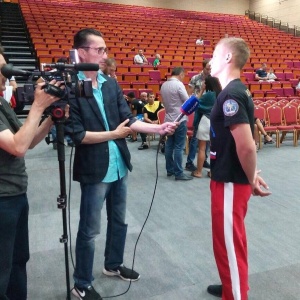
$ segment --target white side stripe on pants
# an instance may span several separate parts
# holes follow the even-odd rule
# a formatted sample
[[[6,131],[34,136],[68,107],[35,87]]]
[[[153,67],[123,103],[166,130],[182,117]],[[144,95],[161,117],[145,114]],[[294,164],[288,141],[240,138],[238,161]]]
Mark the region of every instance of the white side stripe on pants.
[[[240,285],[240,281],[236,255],[235,251],[233,235],[233,201],[234,197],[233,190],[233,183],[225,183],[224,186],[224,232],[225,242],[229,264],[233,295],[235,300],[241,300]]]

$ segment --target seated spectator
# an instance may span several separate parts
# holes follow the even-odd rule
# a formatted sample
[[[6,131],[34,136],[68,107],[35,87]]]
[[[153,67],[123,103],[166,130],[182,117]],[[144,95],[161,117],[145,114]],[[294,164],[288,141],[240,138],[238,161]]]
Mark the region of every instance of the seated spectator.
[[[129,101],[132,112],[132,113],[138,120],[143,121],[143,108],[144,106],[147,102],[147,94],[146,92],[142,92],[140,96],[140,99],[136,99],[135,96],[136,95],[132,92],[129,92],[127,95],[127,101]],[[137,140],[137,132],[134,132],[133,130],[131,139],[128,141],[132,142],[136,142]],[[146,142],[146,134],[144,133],[140,133],[140,134],[142,141],[142,142]]]
[[[115,79],[116,81],[117,79],[117,77],[115,71],[116,73],[116,62],[114,58],[107,58],[106,61],[106,65],[104,69],[103,68],[103,73],[108,76]]]
[[[299,81],[296,87],[295,88],[297,97],[298,96],[300,96],[300,79],[299,77]]]
[[[271,82],[275,81],[277,78],[277,76],[275,74],[273,69],[271,68],[270,67],[268,74],[267,72],[268,81]]]
[[[196,45],[203,45],[204,43],[204,41],[202,37],[199,37],[196,41]]]
[[[155,60],[153,61],[153,65],[154,69],[157,69],[158,65],[162,64],[161,63],[160,61],[161,57],[160,54],[156,54],[155,56]]]
[[[268,75],[266,71],[267,67],[266,63],[262,63],[260,68],[256,70],[255,79],[261,81],[267,81],[268,79]]]
[[[146,64],[148,64],[148,60],[147,59],[143,53],[143,50],[141,49],[137,52],[139,53],[135,55],[134,58],[134,63],[137,64],[141,65]]]
[[[148,95],[148,102],[143,108],[143,114],[144,122],[152,124],[159,124],[157,113],[162,109],[164,108],[161,102],[159,101],[155,101],[155,96],[153,92],[149,92]],[[148,144],[147,146],[146,141],[147,140],[143,141],[140,147],[137,148],[140,150],[148,149]]]
[[[259,144],[258,146],[259,140],[259,131],[264,137],[264,144],[273,144],[274,142],[272,138],[272,137],[269,136],[264,129],[264,126],[260,119],[255,117],[254,120],[254,137],[256,145],[256,149],[258,152],[259,148]]]

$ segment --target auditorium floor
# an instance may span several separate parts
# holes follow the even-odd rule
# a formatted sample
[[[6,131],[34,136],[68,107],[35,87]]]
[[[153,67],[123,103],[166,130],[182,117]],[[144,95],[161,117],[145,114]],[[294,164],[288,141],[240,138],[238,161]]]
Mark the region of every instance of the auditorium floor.
[[[136,248],[135,268],[141,275],[140,281],[132,283],[129,292],[118,298],[126,300],[210,300],[217,299],[207,294],[206,286],[213,283],[220,283],[212,252],[209,178],[195,179],[187,182],[175,181],[173,177],[166,177],[164,157],[160,152],[158,158],[158,177],[157,188],[151,213]],[[250,285],[249,300],[298,300],[300,293],[300,190],[300,147],[293,147],[290,137],[280,148],[276,150],[275,145],[266,145],[258,153],[258,165],[273,194],[267,198],[251,197],[246,221],[248,237]],[[31,257],[28,266],[28,300],[56,300],[66,299],[66,284],[64,246],[58,241],[63,232],[62,213],[57,207],[56,199],[60,192],[57,152],[43,142],[25,156],[29,177],[28,195],[30,204],[30,222],[29,220]],[[133,172],[129,174],[127,215],[128,231],[124,262],[129,268],[132,264],[134,246],[150,207],[156,176],[155,161],[157,141],[152,141],[150,149],[141,151],[137,149],[139,142],[128,144],[132,155]],[[96,252],[94,266],[94,286],[103,298],[125,292],[129,283],[116,278],[108,278],[102,274],[104,246],[106,227],[106,212],[104,208],[102,215],[102,227],[100,236],[96,241]],[[78,183],[72,181],[70,202],[72,250],[73,255],[79,216],[80,190]],[[66,147],[66,177],[69,184],[70,157],[71,148]],[[69,254],[71,288],[73,285],[73,268]],[[187,158],[184,154],[184,165]]]

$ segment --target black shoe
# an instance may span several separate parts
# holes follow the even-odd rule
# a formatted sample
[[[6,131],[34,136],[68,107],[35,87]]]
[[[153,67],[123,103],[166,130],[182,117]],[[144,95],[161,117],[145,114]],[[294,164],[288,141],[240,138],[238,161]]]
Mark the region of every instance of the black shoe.
[[[112,270],[104,268],[102,273],[108,276],[117,276],[126,281],[137,281],[140,277],[139,273],[131,269],[127,268],[123,265],[123,264],[118,267]]]
[[[73,290],[72,288],[72,293],[73,295],[81,300],[102,300],[101,295],[97,293],[93,287],[94,286],[90,286],[87,288],[78,288],[75,284]]]
[[[264,144],[272,144],[275,142],[273,140],[269,140],[269,141],[265,139],[264,140]]]
[[[141,146],[138,147],[138,150],[142,150],[150,148],[149,147],[146,143],[142,143]]]
[[[174,180],[180,180],[185,181],[194,179],[192,178],[194,177],[184,174],[183,174],[174,178],[176,179]]]
[[[73,141],[71,141],[66,144],[70,147],[74,147],[75,145]]]
[[[207,292],[212,295],[216,297],[217,297],[221,298],[222,296],[222,285],[209,285],[207,289]]]
[[[174,173],[167,172],[167,176],[169,177],[174,175]]]
[[[203,165],[203,169],[204,168],[210,169],[210,164],[206,161],[204,161]]]
[[[137,137],[136,139],[131,138],[130,137],[129,142],[136,142],[137,141]]]
[[[186,170],[189,171],[193,172],[193,171],[197,170],[197,167],[192,163],[187,163],[185,167]]]

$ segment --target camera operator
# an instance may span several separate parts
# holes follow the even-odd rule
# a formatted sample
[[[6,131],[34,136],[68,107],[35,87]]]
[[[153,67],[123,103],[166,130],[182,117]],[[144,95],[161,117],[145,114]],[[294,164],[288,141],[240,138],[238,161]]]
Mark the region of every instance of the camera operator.
[[[0,97],[0,299],[19,300],[27,300],[27,285],[26,264],[29,259],[28,222],[27,177],[25,166],[24,156],[27,150],[34,147],[45,137],[53,123],[50,117],[48,118],[39,126],[41,118],[45,109],[59,99],[47,93],[42,89],[43,83],[36,86],[35,94],[35,98],[27,118],[23,125],[17,118],[10,106],[4,98]],[[0,72],[0,92],[4,91],[6,79]],[[6,63],[4,58],[0,53],[0,70]],[[58,86],[60,82],[52,81],[49,83]]]
[[[136,271],[126,268],[123,264],[123,259],[127,229],[125,221],[126,208],[127,172],[133,168],[130,162],[130,154],[124,139],[133,131],[148,133],[172,134],[178,125],[174,123],[150,124],[136,120],[131,113],[121,89],[116,80],[98,71],[85,71],[78,74],[79,79],[91,78],[93,97],[81,97],[70,100],[70,116],[68,120],[70,131],[76,145],[73,172],[73,179],[80,182],[81,188],[81,200],[79,228],[76,243],[76,265],[74,275],[75,286],[72,292],[78,299],[100,300],[101,296],[96,292],[92,285],[93,277],[93,266],[96,236],[100,233],[101,211],[104,202],[106,199],[107,217],[107,228],[105,258],[103,273],[108,276],[117,276],[126,281],[137,281],[140,276]],[[104,68],[107,57],[107,48],[101,33],[97,30],[86,28],[76,33],[74,37],[74,48],[78,50],[79,62],[99,64],[100,68]]]

